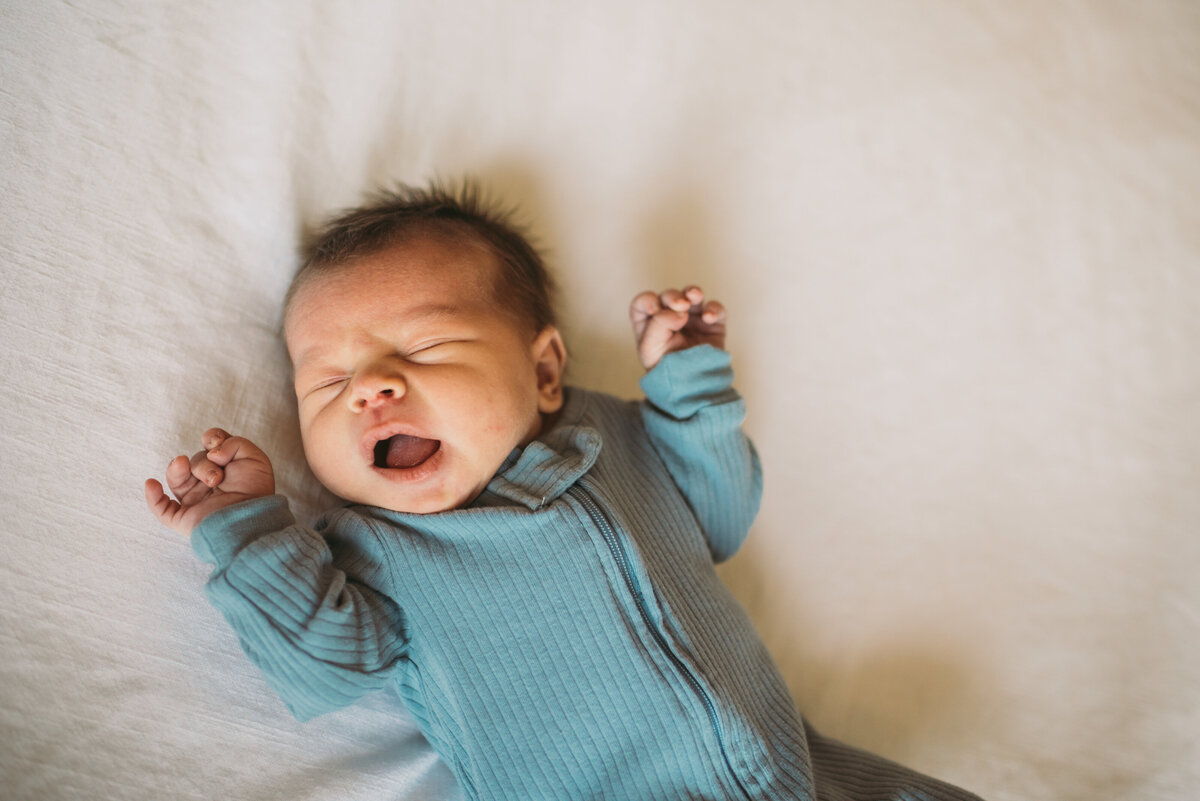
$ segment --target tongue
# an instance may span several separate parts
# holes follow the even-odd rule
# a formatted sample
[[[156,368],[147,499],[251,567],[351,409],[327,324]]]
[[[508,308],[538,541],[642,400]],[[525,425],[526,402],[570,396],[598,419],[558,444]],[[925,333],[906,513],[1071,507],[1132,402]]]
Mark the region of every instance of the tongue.
[[[385,462],[389,468],[410,468],[422,463],[436,452],[440,444],[437,440],[433,440],[404,435],[396,435],[388,441]]]

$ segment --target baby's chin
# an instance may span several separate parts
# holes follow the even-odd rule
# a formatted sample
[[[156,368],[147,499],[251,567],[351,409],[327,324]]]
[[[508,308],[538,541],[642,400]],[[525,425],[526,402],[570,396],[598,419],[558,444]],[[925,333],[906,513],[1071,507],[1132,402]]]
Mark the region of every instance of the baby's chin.
[[[378,508],[398,513],[423,515],[447,512],[467,506],[481,493],[483,487],[467,492],[444,489],[437,491],[400,491],[395,487],[368,487],[344,493],[333,492],[351,503]]]

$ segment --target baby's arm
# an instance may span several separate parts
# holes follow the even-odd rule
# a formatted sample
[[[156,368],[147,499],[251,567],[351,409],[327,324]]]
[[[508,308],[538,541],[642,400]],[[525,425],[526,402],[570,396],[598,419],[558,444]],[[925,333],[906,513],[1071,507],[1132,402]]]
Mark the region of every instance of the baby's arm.
[[[733,387],[729,354],[723,350],[726,318],[724,308],[716,301],[707,301],[697,286],[684,289],[637,295],[630,307],[639,354],[648,372],[640,381],[648,403],[642,405],[642,417],[646,431],[676,484],[695,513],[715,560],[720,561],[732,555],[742,543],[756,514],[762,490],[761,467],[754,447],[740,429],[745,413],[745,404]]]
[[[215,568],[206,586],[207,596],[235,630],[248,656],[260,669],[297,718],[306,719],[347,704],[388,682],[406,646],[403,612],[390,597],[374,588],[385,585],[385,558],[374,532],[345,513],[337,518],[346,524],[339,531],[296,525],[285,498],[275,495],[273,473],[268,457],[250,441],[212,428],[201,437],[205,449],[191,457],[179,456],[167,467],[167,482],[175,498],[170,498],[157,480],[146,480],[146,502],[160,522],[191,537],[192,549]],[[339,543],[342,560],[336,560],[328,539]]]
[[[296,717],[305,720],[351,703],[367,693],[388,685],[401,669],[408,642],[404,615],[392,596],[397,578],[391,573],[388,552],[376,531],[354,511],[340,508],[320,518],[315,528],[296,523],[283,496],[277,495],[248,501],[213,513],[191,535],[192,546],[199,557],[215,566],[205,589],[209,599],[236,632],[245,651]]]
[[[232,436],[218,427],[203,432],[202,440],[203,450],[189,458],[185,455],[178,456],[167,466],[166,479],[174,498],[169,498],[159,480],[148,479],[144,486],[147,505],[161,523],[186,536],[209,514],[242,501],[274,494],[273,470],[266,454],[247,439]]]

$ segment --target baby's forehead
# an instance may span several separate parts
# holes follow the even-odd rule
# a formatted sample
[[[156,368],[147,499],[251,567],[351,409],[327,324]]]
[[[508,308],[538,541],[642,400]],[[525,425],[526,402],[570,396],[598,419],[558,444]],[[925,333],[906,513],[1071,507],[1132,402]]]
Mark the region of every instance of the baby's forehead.
[[[354,256],[334,264],[308,265],[298,274],[289,293],[286,313],[302,298],[306,300],[363,286],[387,284],[417,288],[429,284],[441,285],[450,293],[469,295],[484,293],[494,296],[503,295],[500,260],[485,243],[429,236],[400,242],[374,252]]]
[[[335,264],[307,265],[295,279],[284,308],[284,335],[289,338],[298,307],[314,303],[318,306],[346,293],[375,292],[400,301],[432,291],[447,299],[460,299],[469,305],[475,303],[508,316],[519,326],[536,330],[538,325],[526,302],[514,288],[512,276],[507,276],[504,259],[481,237],[427,232],[420,236],[408,236],[378,251],[354,256]]]
[[[487,250],[432,247],[399,247],[323,269],[305,277],[291,294],[284,318],[284,337],[294,364],[302,352],[321,350],[322,340],[351,328],[393,328],[397,326],[409,331],[445,322],[503,318],[508,325],[523,333],[536,333],[534,325],[520,303],[506,301],[499,259]]]

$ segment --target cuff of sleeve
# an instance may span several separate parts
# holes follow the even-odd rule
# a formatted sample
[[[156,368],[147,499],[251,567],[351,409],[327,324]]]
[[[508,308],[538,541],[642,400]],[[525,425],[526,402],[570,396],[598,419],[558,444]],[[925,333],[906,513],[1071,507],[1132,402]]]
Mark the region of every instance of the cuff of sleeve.
[[[700,345],[665,355],[656,366],[642,377],[640,385],[648,401],[662,411],[677,419],[687,419],[704,407],[737,399],[737,394],[732,388],[733,373],[731,365],[732,358],[728,352],[709,345]]]
[[[284,529],[295,522],[286,497],[281,494],[241,502],[217,511],[205,517],[192,533],[191,542],[194,551],[201,560],[220,566],[228,565],[245,545],[267,533]]]

